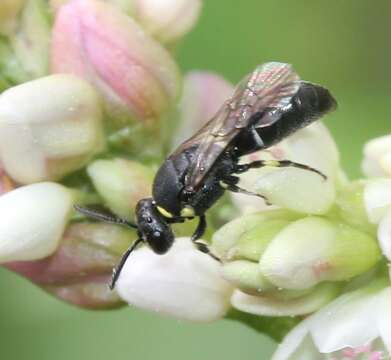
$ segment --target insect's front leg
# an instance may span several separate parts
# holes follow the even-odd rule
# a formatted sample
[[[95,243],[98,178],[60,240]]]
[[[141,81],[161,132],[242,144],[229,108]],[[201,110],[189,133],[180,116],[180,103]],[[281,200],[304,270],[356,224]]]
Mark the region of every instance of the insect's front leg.
[[[198,250],[210,256],[214,259],[220,262],[221,262],[220,258],[219,258],[210,251],[208,244],[199,239],[204,235],[207,225],[206,219],[205,215],[201,215],[199,218],[199,222],[195,231],[191,238],[191,239]]]
[[[255,168],[259,168],[267,166],[274,167],[293,167],[309,171],[316,173],[321,176],[325,180],[327,180],[327,176],[320,171],[307,165],[298,163],[288,160],[260,160],[245,164],[237,164],[234,169],[234,173],[239,174],[246,172],[251,169]]]

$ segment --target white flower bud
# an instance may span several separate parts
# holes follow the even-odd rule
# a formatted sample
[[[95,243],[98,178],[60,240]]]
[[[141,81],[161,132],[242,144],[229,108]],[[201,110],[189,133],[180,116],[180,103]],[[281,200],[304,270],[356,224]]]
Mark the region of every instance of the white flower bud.
[[[41,259],[50,255],[55,251],[61,238],[69,215],[72,209],[73,200],[70,191],[60,185],[48,182],[30,185],[18,188],[1,196],[0,199],[0,262]]]
[[[103,130],[101,124],[101,114],[99,100],[93,88],[86,82],[72,75],[61,74],[51,76],[28,82],[10,89],[0,95],[0,158],[7,173],[16,181],[24,184],[48,180],[57,179],[83,166],[93,154],[102,149],[103,143]]]
[[[374,177],[391,176],[391,135],[387,135],[385,136],[379,137],[371,140],[365,144],[364,149],[364,158],[362,164],[362,169],[365,175],[369,177]]]
[[[164,43],[172,43],[184,36],[194,25],[198,19],[201,10],[202,4],[201,0],[134,0],[135,4],[135,16],[147,31]]]
[[[391,179],[377,179],[370,181],[365,186],[363,195],[364,199],[365,208],[370,222],[376,224],[380,222],[382,218],[391,208]]]
[[[163,255],[157,255],[150,249],[146,247],[137,250],[130,256],[123,269],[116,286],[119,295],[128,303],[149,311],[153,311],[180,319],[202,322],[209,322],[223,317],[229,308],[229,300],[232,290],[231,286],[220,276],[220,266],[218,262],[207,255],[197,251],[189,238],[178,238],[167,254]]]

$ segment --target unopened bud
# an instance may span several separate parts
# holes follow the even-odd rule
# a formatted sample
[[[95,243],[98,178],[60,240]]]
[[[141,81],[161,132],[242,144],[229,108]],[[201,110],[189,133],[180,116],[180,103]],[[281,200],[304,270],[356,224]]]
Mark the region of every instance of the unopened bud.
[[[134,0],[135,8],[134,16],[143,26],[149,33],[163,43],[170,44],[178,40],[186,34],[194,25],[198,19],[201,11],[202,4],[201,0],[168,0],[164,1],[156,0]]]
[[[260,265],[261,273],[271,282],[277,286],[287,289],[306,289],[322,281],[334,281],[347,280],[368,270],[380,260],[380,253],[376,240],[367,234],[340,223],[335,223],[319,217],[308,217],[292,223],[280,232],[271,242],[260,259]]]
[[[5,262],[23,260],[31,260],[40,259],[50,255],[57,249],[73,205],[73,200],[70,192],[62,186],[54,183],[40,183],[21,187],[0,196],[0,212],[2,221],[0,223],[0,262]]]
[[[26,184],[40,181],[57,179],[83,166],[94,154],[103,148],[103,129],[101,123],[101,113],[99,100],[93,88],[86,82],[72,75],[60,74],[39,79],[11,88],[0,95],[0,158],[8,174],[17,182]]]
[[[46,3],[42,0],[27,0],[21,14],[17,30],[10,38],[12,46],[14,50],[16,59],[21,65],[29,80],[38,78],[47,75],[49,70],[48,68],[49,50],[50,35],[51,31],[48,16],[46,12]]]
[[[163,255],[154,254],[149,248],[145,247],[136,251],[132,255],[132,261],[127,262],[124,267],[117,283],[117,290],[120,296],[130,304],[151,311],[181,319],[202,322],[209,322],[223,317],[230,307],[229,300],[232,290],[231,286],[220,276],[220,266],[217,261],[196,250],[189,238],[178,238],[169,252]]]
[[[81,223],[71,225],[67,228],[59,247],[53,256],[37,261],[9,263],[8,268],[20,274],[65,301],[81,307],[92,308],[107,308],[121,306],[123,303],[115,291],[110,291],[108,286],[113,268],[118,262],[121,255],[135,238],[136,234],[132,231],[114,225],[102,224]]]
[[[387,135],[385,136],[379,137],[371,140],[365,144],[364,149],[364,158],[362,164],[362,169],[365,175],[369,177],[376,177],[391,176],[391,135]]]
[[[129,219],[133,218],[135,206],[140,199],[150,196],[153,177],[153,171],[149,168],[139,163],[134,161],[116,158],[112,160],[99,160],[95,161],[88,166],[87,171],[95,187],[104,200],[108,207],[115,213],[124,218]]]
[[[105,101],[107,113],[111,118],[119,121],[117,125],[123,126],[133,118],[144,120],[157,119],[173,102],[177,98],[179,91],[180,78],[177,66],[168,52],[158,43],[148,35],[144,31],[133,19],[123,13],[114,5],[96,0],[75,0],[61,7],[57,14],[53,32],[51,59],[51,68],[53,72],[75,74],[89,81],[99,90]]]
[[[196,132],[217,112],[219,108],[233,93],[233,86],[222,77],[215,73],[204,71],[192,71],[184,76],[184,87],[182,97],[179,104],[179,123],[173,139],[173,147],[177,146]]]

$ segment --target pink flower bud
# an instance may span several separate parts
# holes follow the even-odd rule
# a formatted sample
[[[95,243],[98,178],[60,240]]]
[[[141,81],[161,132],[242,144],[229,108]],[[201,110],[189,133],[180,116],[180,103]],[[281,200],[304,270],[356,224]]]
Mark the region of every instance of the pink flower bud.
[[[221,76],[212,72],[202,71],[193,71],[185,75],[184,84],[183,94],[179,106],[179,112],[180,122],[177,130],[174,136],[173,145],[177,146],[187,138],[194,134],[198,130],[217,112],[219,108],[233,93],[233,86]]]
[[[158,117],[170,104],[177,97],[179,90],[179,70],[168,52],[158,43],[148,36],[138,24],[112,4],[95,0],[75,0],[61,7],[58,11],[53,30],[51,61],[51,71],[58,73],[73,73],[88,80],[98,88],[105,100],[107,110],[111,117],[124,119],[130,116],[145,120]]]
[[[55,254],[42,260],[34,261],[8,263],[6,267],[20,274],[59,298],[69,303],[86,308],[108,308],[121,306],[122,302],[115,291],[110,291],[108,286],[113,268],[118,261],[122,253],[129,245],[135,237],[134,232],[112,225],[97,223],[79,223],[68,226],[60,245]]]

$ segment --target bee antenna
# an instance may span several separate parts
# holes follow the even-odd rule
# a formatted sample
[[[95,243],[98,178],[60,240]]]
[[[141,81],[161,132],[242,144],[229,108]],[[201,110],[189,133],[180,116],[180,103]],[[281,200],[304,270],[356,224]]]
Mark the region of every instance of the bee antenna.
[[[130,254],[137,248],[139,244],[143,242],[143,240],[139,238],[134,242],[122,256],[120,261],[117,266],[113,269],[112,277],[111,281],[109,285],[110,290],[113,290],[121,272],[124,265]]]
[[[137,229],[137,225],[134,224],[126,220],[116,216],[113,214],[97,210],[91,208],[83,207],[78,205],[74,205],[74,209],[80,213],[88,217],[99,220],[104,222],[122,225]]]

